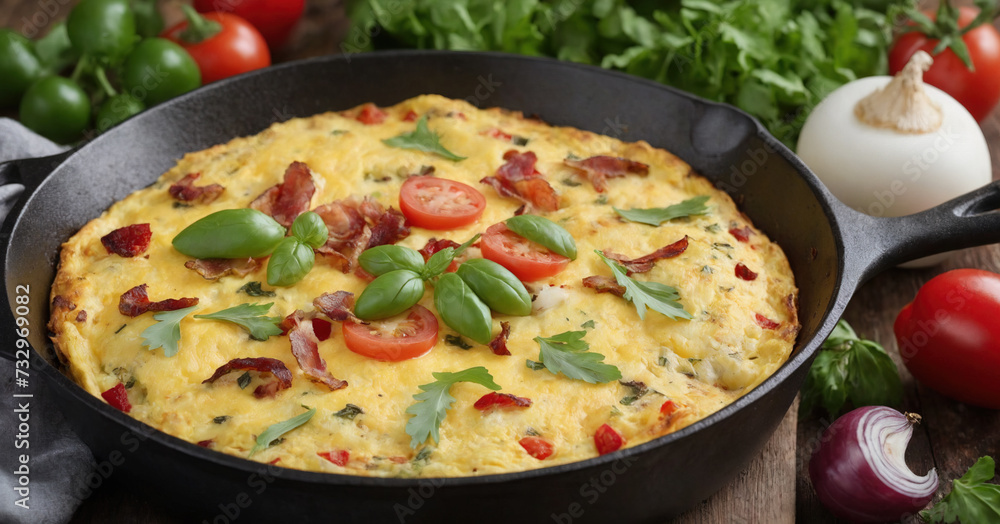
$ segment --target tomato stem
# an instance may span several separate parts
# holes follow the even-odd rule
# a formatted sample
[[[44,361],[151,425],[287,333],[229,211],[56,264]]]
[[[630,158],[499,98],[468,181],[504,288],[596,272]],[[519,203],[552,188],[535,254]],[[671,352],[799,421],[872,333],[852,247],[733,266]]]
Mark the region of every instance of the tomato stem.
[[[103,67],[98,66],[95,71],[95,76],[99,85],[102,88],[109,98],[117,95],[118,93],[111,84],[108,79],[106,75],[105,71]]]
[[[73,82],[78,82],[80,77],[83,73],[87,66],[89,62],[89,55],[82,55],[76,64],[70,78]]]
[[[191,44],[196,44],[211,38],[222,31],[222,25],[218,22],[206,19],[192,7],[183,3],[181,7],[188,22],[188,26],[184,31],[180,33],[179,37],[184,43]]]

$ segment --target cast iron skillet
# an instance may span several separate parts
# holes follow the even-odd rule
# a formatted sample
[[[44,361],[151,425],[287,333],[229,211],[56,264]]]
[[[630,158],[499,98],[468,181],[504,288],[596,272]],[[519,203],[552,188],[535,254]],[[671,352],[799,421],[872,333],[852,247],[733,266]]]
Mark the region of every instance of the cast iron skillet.
[[[543,59],[485,53],[391,52],[324,58],[286,64],[206,87],[146,112],[68,154],[0,165],[0,183],[22,183],[26,189],[0,231],[3,266],[2,355],[13,358],[15,296],[28,294],[31,345],[45,357],[33,359],[33,377],[43,376],[81,438],[120,475],[201,521],[228,522],[236,519],[285,522],[294,518],[369,521],[441,522],[463,517],[482,522],[657,522],[693,507],[723,486],[761,449],[787,410],[820,343],[834,326],[854,290],[871,275],[904,261],[949,250],[1000,241],[1000,215],[988,212],[1000,206],[1000,187],[995,183],[926,212],[903,218],[873,218],[853,211],[832,197],[813,174],[753,119],[732,107],[711,103],[656,83],[595,68]],[[56,369],[46,335],[47,303],[60,243],[114,202],[152,182],[185,153],[258,132],[274,122],[372,102],[387,106],[421,93],[436,93],[478,104],[516,109],[558,125],[568,125],[616,136],[627,141],[643,139],[671,151],[731,194],[758,226],[783,247],[798,281],[801,330],[792,358],[759,387],[717,413],[685,429],[643,445],[582,462],[526,472],[481,477],[420,480],[368,478],[306,472],[273,467],[206,450],[149,428],[83,391]]]

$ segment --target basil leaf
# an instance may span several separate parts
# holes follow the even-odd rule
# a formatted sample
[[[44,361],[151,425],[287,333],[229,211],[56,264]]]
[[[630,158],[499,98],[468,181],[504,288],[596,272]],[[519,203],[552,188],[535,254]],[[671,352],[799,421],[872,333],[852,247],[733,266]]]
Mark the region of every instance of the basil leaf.
[[[223,258],[242,258],[259,257],[271,254],[285,237],[286,229],[271,217],[255,209],[245,208],[223,210],[208,215],[191,224],[174,237],[172,244],[176,250],[188,256],[200,259]]]
[[[534,339],[540,346],[539,361],[553,374],[561,373],[568,378],[580,380],[590,383],[602,383],[622,379],[621,371],[615,366],[603,363],[604,355],[594,352],[589,352],[589,344],[583,340],[587,331],[569,331],[548,338],[538,337]],[[530,360],[526,362],[529,368],[535,369]]]
[[[658,226],[664,222],[678,218],[694,215],[706,214],[709,209],[704,204],[708,201],[710,197],[706,195],[701,195],[664,208],[636,209],[622,210],[617,208],[613,208],[619,215],[631,221],[638,222],[654,226]]]
[[[467,158],[455,154],[445,148],[440,142],[440,136],[436,133],[429,130],[427,123],[427,115],[423,115],[417,122],[415,131],[403,134],[393,138],[383,140],[382,142],[389,146],[407,149],[412,149],[437,154],[447,159],[454,161],[459,161]]]
[[[394,270],[379,276],[366,287],[356,301],[355,306],[355,315],[362,319],[369,320],[384,319],[402,313],[418,302],[424,296],[425,286],[419,274],[409,270]]]
[[[645,319],[646,306],[672,319],[692,319],[691,315],[685,311],[679,301],[679,294],[676,288],[655,282],[644,282],[636,280],[628,276],[625,269],[617,262],[605,257],[598,249],[594,251],[612,270],[618,284],[627,288],[623,298],[632,301],[640,318]]]
[[[428,259],[424,268],[420,275],[426,280],[437,276],[445,272],[455,257],[455,248],[448,247],[435,253]]]
[[[218,311],[214,313],[194,316],[194,318],[224,321],[236,324],[246,329],[254,340],[264,341],[270,336],[280,335],[283,331],[278,325],[282,322],[282,317],[270,317],[266,316],[273,303],[261,304],[251,304],[245,303],[234,307]]]
[[[171,311],[155,313],[153,317],[157,322],[151,325],[140,334],[143,339],[142,345],[152,350],[162,347],[165,357],[173,357],[178,351],[178,343],[181,335],[180,328],[180,321],[199,306],[195,305],[190,307]]]
[[[297,428],[310,420],[316,412],[316,408],[311,408],[306,412],[291,418],[285,421],[273,424],[258,436],[256,442],[249,455],[251,457],[260,450],[269,446],[280,437],[292,430]]]
[[[314,248],[319,248],[325,244],[329,235],[329,231],[325,223],[319,215],[312,211],[308,211],[299,215],[294,221],[291,228],[291,234],[302,242]]]
[[[367,249],[360,254],[358,260],[363,269],[372,275],[379,276],[394,270],[405,269],[420,273],[425,265],[422,255],[417,251],[407,247],[394,245],[382,245]]]
[[[439,429],[449,409],[456,399],[450,393],[450,387],[459,382],[474,382],[494,391],[501,390],[500,386],[496,384],[486,368],[479,366],[456,372],[432,372],[435,382],[418,386],[423,392],[412,396],[417,402],[407,408],[405,412],[413,416],[407,421],[405,428],[406,433],[411,436],[411,448],[416,448],[431,437],[436,445],[440,440]]]
[[[935,524],[940,523],[950,524],[955,522],[972,523],[1000,522],[1000,485],[987,483],[995,477],[995,462],[991,456],[983,456],[961,478],[952,481],[952,491],[930,509],[921,511],[920,516],[924,521]]]
[[[289,286],[301,280],[312,269],[315,259],[314,251],[310,246],[303,243],[295,237],[287,237],[279,243],[272,253],[267,265],[267,283],[271,286]]]
[[[529,315],[532,309],[531,298],[521,281],[511,272],[499,264],[490,260],[477,258],[469,260],[460,265],[456,273],[489,308],[501,314],[524,316]]]
[[[808,373],[803,387],[800,408],[801,413],[808,414],[821,407],[833,418],[840,416],[848,402],[854,407],[875,405],[898,406],[902,403],[903,390],[896,365],[880,345],[872,341],[860,339],[846,321],[841,320],[823,345]]]
[[[525,238],[542,245],[554,252],[575,261],[577,255],[577,249],[575,241],[570,233],[553,221],[536,215],[525,214],[508,218],[505,223],[508,229]]]
[[[462,335],[482,344],[488,344],[492,337],[492,319],[489,309],[460,277],[454,273],[444,273],[435,285],[434,302],[439,315],[444,323]]]

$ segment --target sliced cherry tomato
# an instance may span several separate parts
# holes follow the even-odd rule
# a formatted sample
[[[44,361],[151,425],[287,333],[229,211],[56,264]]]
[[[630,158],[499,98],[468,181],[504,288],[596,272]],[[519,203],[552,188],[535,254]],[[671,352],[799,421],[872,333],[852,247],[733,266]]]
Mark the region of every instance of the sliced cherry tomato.
[[[411,176],[401,186],[399,201],[401,210],[411,224],[418,227],[436,230],[452,229],[474,223],[482,214],[486,205],[485,197],[476,189],[461,182],[430,176]]]
[[[349,322],[343,323],[343,334],[345,343],[348,349],[363,356],[384,361],[400,361],[414,358],[424,355],[436,344],[438,336],[438,321],[432,312],[420,305],[415,305],[409,311],[391,318],[372,322],[366,325]]]
[[[521,439],[519,443],[527,452],[531,456],[539,460],[543,460],[554,453],[554,446],[549,442],[542,438],[534,436],[529,436]]]
[[[339,466],[346,466],[350,456],[349,451],[345,450],[333,450],[335,451],[317,452],[317,455]]]
[[[569,263],[571,259],[555,253],[537,243],[530,241],[511,231],[502,223],[498,223],[487,229],[480,242],[480,248],[484,258],[491,260],[503,266],[509,270],[518,278],[523,281],[533,281],[552,276],[562,271]]]
[[[202,83],[206,84],[239,74],[269,66],[272,61],[267,44],[257,29],[241,17],[232,14],[215,12],[200,15],[188,6],[184,7],[189,20],[183,21],[166,30],[161,36],[179,44],[190,54],[200,69]]]
[[[128,398],[126,388],[122,383],[118,383],[117,385],[101,393],[101,396],[113,407],[123,412],[128,413],[132,407]]]
[[[595,433],[594,437],[595,445],[599,454],[602,455],[616,451],[624,445],[625,441],[621,434],[607,424],[602,424]]]
[[[257,28],[272,49],[277,49],[285,43],[303,13],[305,5],[305,0],[194,0],[193,5],[197,11],[204,13],[215,11],[232,13],[245,19]]]

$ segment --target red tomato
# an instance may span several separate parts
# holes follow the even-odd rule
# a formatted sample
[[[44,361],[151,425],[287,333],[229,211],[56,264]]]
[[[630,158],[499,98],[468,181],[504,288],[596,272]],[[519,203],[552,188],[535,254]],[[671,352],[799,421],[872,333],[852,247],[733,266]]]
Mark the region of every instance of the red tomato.
[[[890,74],[897,74],[916,51],[923,50],[933,55],[934,64],[923,76],[924,81],[948,93],[964,106],[978,122],[984,120],[1000,100],[1000,33],[991,23],[986,23],[966,33],[962,38],[968,49],[975,71],[970,71],[950,48],[934,56],[932,52],[938,41],[918,32],[905,33],[898,38],[890,50],[888,59]],[[970,7],[961,7],[958,22],[959,27],[966,27],[975,17],[980,10]],[[932,12],[925,12],[933,21],[937,16]]]
[[[229,13],[242,17],[256,28],[271,47],[276,49],[285,43],[304,11],[305,0],[194,0],[193,4],[196,10],[202,13],[206,13],[214,11]]]
[[[363,356],[384,361],[400,361],[414,358],[424,355],[436,344],[438,336],[438,321],[432,312],[420,305],[415,305],[406,313],[388,319],[372,322],[366,325],[345,321],[342,328],[345,343],[348,349]]]
[[[529,436],[521,439],[519,443],[527,452],[531,456],[539,460],[543,460],[554,453],[554,446],[549,442],[541,437]]]
[[[453,229],[473,223],[482,215],[486,205],[485,197],[476,189],[463,183],[447,179],[430,176],[411,176],[402,185],[399,198],[400,209],[410,223],[415,226],[436,230]]]
[[[602,424],[595,433],[594,437],[595,445],[599,454],[602,455],[616,451],[624,445],[625,439],[613,428],[607,424]]]
[[[108,404],[123,412],[128,413],[132,407],[128,398],[126,388],[122,383],[118,383],[117,385],[101,393],[102,398],[106,400]]]
[[[993,409],[1000,409],[1000,300],[1000,275],[987,271],[975,269],[957,269],[938,275],[922,286],[913,301],[902,309],[894,324],[900,355],[912,375],[923,384],[945,395],[963,402]]]
[[[495,409],[503,409],[526,408],[531,406],[532,402],[530,399],[506,393],[490,392],[481,397],[474,405],[475,409],[485,412]]]
[[[223,29],[216,34],[198,43],[187,43],[180,35],[189,26],[188,21],[183,21],[164,31],[162,36],[184,47],[199,66],[203,85],[212,82],[250,71],[266,67],[271,64],[270,52],[261,34],[249,23],[238,16],[225,13],[206,13],[203,18],[220,23]]]
[[[356,117],[357,120],[365,125],[375,125],[383,123],[388,114],[372,103],[367,103],[362,105],[361,109]]]
[[[552,252],[543,246],[522,237],[509,230],[504,223],[498,223],[488,228],[481,238],[480,247],[483,257],[493,261],[503,266],[509,270],[522,281],[532,281],[552,276],[562,271],[569,263],[571,259]]]
[[[661,417],[665,418],[670,416],[677,411],[678,407],[672,400],[666,400],[661,406],[660,411]]]
[[[317,455],[339,466],[346,466],[349,460],[349,451],[345,450],[334,450],[336,451],[317,452]]]

